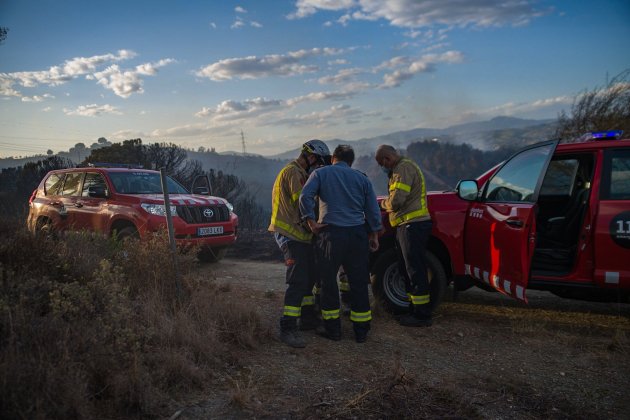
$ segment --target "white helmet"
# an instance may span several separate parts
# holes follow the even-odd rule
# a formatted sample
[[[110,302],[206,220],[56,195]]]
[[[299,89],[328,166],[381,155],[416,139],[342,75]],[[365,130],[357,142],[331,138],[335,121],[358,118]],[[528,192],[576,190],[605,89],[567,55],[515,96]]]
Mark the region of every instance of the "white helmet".
[[[323,158],[329,157],[331,155],[329,149],[326,144],[322,141],[317,139],[312,139],[314,140],[310,140],[303,144],[302,151],[303,152],[317,155]]]

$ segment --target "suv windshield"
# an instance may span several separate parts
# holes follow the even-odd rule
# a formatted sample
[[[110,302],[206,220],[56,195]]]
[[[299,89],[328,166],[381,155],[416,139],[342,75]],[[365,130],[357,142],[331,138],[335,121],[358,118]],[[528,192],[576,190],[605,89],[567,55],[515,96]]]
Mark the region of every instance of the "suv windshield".
[[[123,194],[161,194],[162,192],[160,177],[159,173],[136,171],[128,172],[110,172],[110,177],[116,192]],[[186,194],[189,192],[176,181],[168,176],[167,178],[169,194]]]

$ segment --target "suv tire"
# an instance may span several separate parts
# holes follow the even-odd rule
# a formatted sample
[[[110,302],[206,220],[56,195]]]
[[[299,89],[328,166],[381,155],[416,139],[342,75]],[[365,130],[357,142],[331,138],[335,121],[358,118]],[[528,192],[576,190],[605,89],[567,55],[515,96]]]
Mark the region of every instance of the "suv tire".
[[[387,309],[395,313],[402,313],[408,311],[409,303],[407,300],[404,277],[400,274],[398,259],[395,249],[390,249],[378,257],[371,270],[371,280],[373,293],[383,302]],[[445,271],[440,261],[432,252],[427,250],[425,254],[426,262],[428,267],[430,286],[430,297],[431,307],[433,311],[438,307],[444,296],[447,286],[447,280]]]

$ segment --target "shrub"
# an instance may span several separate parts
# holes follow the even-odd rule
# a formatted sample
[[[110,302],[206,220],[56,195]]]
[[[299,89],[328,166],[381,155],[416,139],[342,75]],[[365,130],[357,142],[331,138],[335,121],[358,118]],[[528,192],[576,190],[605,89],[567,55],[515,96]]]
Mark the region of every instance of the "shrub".
[[[0,226],[0,396],[0,418],[66,418],[119,417],[145,415],[153,416],[164,415],[169,409],[168,404],[182,394],[203,388],[214,371],[237,357],[233,349],[253,347],[266,334],[256,312],[225,300],[220,291],[209,281],[192,277],[189,269],[194,263],[194,252],[177,254],[183,293],[177,294],[174,285],[175,272],[167,242],[160,236],[146,242],[116,242],[98,235],[85,233],[68,233],[57,239],[33,236],[23,229]]]

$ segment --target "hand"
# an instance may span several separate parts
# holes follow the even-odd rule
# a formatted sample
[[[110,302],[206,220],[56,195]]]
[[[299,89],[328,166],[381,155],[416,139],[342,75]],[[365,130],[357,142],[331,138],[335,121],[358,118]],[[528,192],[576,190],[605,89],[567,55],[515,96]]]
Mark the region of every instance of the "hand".
[[[369,248],[370,252],[374,252],[378,250],[379,247],[378,232],[371,232],[369,235]]]
[[[318,234],[321,230],[327,226],[327,224],[325,224],[319,223],[312,219],[308,219],[308,221],[307,222],[311,230],[314,234]]]

